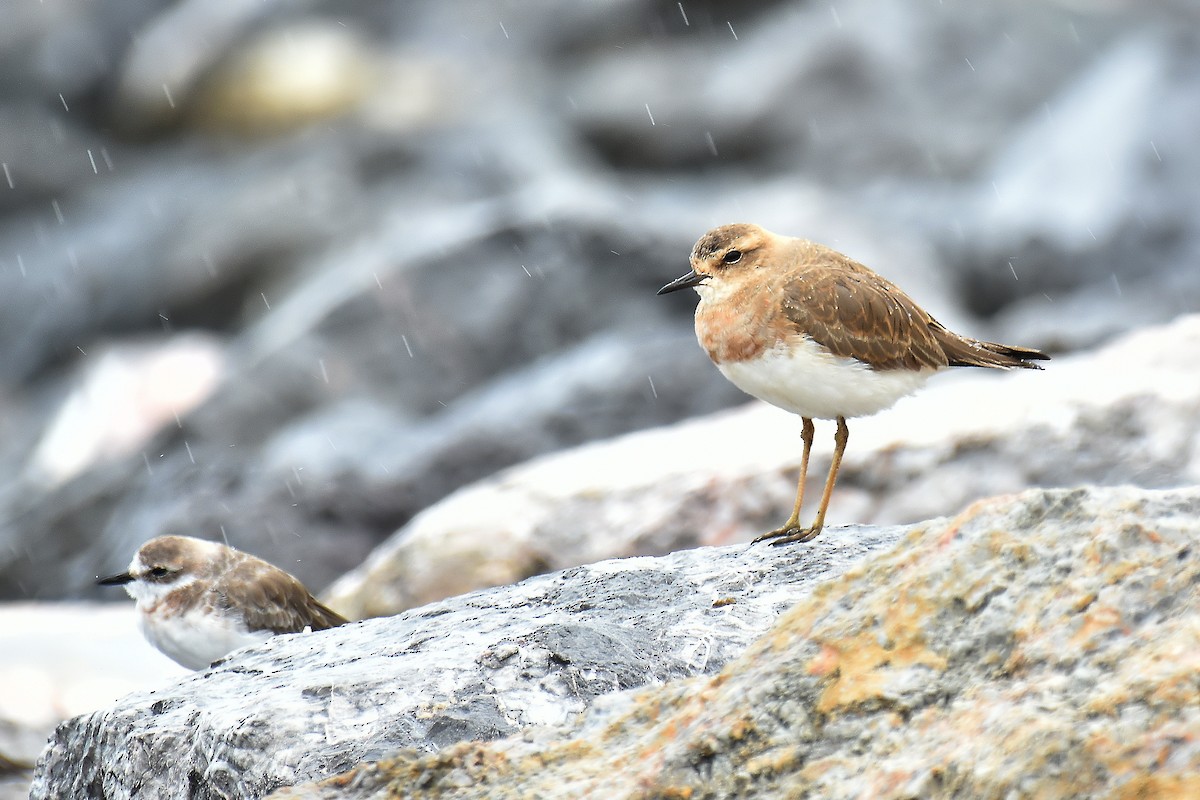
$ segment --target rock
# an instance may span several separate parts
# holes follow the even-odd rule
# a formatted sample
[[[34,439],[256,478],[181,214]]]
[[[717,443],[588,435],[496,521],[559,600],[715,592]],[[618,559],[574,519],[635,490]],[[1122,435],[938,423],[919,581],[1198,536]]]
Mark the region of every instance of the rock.
[[[830,537],[805,550],[742,546],[684,551],[669,556],[605,562],[453,599],[395,617],[355,623],[325,632],[276,637],[262,647],[239,651],[212,668],[164,689],[131,695],[109,710],[75,718],[59,727],[39,761],[31,797],[255,798],[279,786],[324,777],[403,746],[433,750],[460,741],[503,736],[532,724],[564,723],[605,693],[718,670],[772,624],[772,620],[822,582],[856,567],[869,553],[885,551],[905,533],[901,528],[870,528],[839,541]]]
[[[545,569],[560,569],[613,556],[660,553],[683,547],[747,540],[781,522],[790,510],[800,450],[799,419],[760,403],[743,409],[540,458],[464,489],[419,515],[326,592],[325,600],[352,616],[384,615],[474,588],[510,582]],[[1200,482],[1200,315],[1192,314],[1168,325],[1131,334],[1095,352],[1051,361],[1044,372],[958,373],[937,378],[919,394],[874,417],[851,421],[849,445],[831,507],[829,522],[852,520],[883,524],[906,523],[956,512],[980,497],[1035,485],[1132,484],[1153,488]],[[811,498],[820,491],[832,449],[832,434],[819,424],[808,490]],[[834,527],[822,536],[844,535]]]
[[[1200,792],[1200,688],[1195,682],[1200,651],[1200,560],[1200,489],[1172,491],[1144,491],[1127,488],[1038,491],[981,501],[955,518],[915,526],[901,545],[820,586],[781,618],[774,628],[715,676],[701,676],[607,697],[574,722],[531,729],[494,742],[464,742],[431,754],[411,748],[320,782],[274,792],[275,800],[366,800],[378,798],[645,798],[818,796],[831,798],[1070,797],[1191,797]]]

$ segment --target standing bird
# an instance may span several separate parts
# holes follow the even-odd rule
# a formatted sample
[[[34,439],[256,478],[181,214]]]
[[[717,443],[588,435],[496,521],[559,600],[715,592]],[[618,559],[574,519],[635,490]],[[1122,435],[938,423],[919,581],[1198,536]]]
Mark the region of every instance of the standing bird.
[[[141,631],[152,645],[181,665],[194,670],[203,669],[235,649],[263,642],[278,634],[322,630],[343,624],[348,621],[316,600],[295,577],[264,561],[219,543],[183,536],[159,536],[141,546],[126,572],[98,579],[98,585],[124,585],[128,594],[136,600]]]
[[[874,414],[919,388],[934,373],[952,366],[1041,369],[1034,361],[1050,358],[1040,351],[969,339],[945,328],[892,283],[851,258],[815,242],[774,234],[750,223],[717,227],[702,236],[691,251],[691,271],[659,289],[659,295],[691,287],[701,296],[694,319],[698,341],[725,377],[748,394],[802,417],[803,456],[793,512],[783,526],[753,540],[774,540],[772,544],[810,541],[820,533],[848,438],[846,418]],[[813,418],[836,420],[835,451],[816,518],[810,527],[801,527],[799,520],[814,430]]]

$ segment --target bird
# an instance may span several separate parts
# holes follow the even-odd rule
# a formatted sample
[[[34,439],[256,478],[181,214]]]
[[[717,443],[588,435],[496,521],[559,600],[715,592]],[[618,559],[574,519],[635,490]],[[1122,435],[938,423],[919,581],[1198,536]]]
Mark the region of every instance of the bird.
[[[799,480],[792,514],[781,527],[753,539],[777,545],[809,541],[820,535],[849,435],[847,419],[881,412],[923,385],[930,376],[950,367],[1042,369],[1036,362],[1050,358],[1038,350],[977,340],[950,331],[888,280],[842,253],[809,240],[775,234],[751,223],[718,226],[700,237],[690,255],[690,271],[657,291],[661,295],[693,287],[700,297],[695,314],[695,330],[699,343],[726,378],[746,393],[802,417],[802,451]],[[808,527],[800,525],[800,517],[816,419],[836,421],[833,457],[815,519]]]
[[[323,630],[345,624],[347,620],[315,599],[297,578],[263,560],[220,543],[186,536],[166,535],[149,540],[141,546],[125,572],[96,579],[101,586],[122,585],[137,602],[141,632],[154,647],[184,667],[200,671],[238,648],[263,642],[278,634]]]

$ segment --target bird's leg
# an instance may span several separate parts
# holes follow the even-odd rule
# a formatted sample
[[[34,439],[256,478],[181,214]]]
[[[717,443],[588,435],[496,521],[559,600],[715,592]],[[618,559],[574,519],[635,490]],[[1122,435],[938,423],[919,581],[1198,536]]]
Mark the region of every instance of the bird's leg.
[[[785,526],[785,528],[765,535],[759,539],[771,538],[771,545],[781,545],[796,542],[806,542],[815,538],[822,531],[826,512],[832,493],[845,449],[848,442],[848,427],[844,417],[838,417],[835,438],[835,448],[832,461],[817,515],[812,526],[805,529]],[[794,520],[789,520],[789,526],[795,526]]]
[[[802,457],[795,501],[791,515],[781,528],[762,535],[754,539],[755,543],[763,540],[792,534],[799,530],[799,520],[802,507],[810,456],[814,435],[814,425],[811,418],[803,417],[802,437],[803,445]]]

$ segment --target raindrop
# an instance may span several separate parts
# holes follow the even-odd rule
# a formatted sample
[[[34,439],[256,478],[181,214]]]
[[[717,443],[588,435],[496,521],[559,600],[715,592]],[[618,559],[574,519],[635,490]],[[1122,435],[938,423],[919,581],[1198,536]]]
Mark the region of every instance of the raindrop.
[[[410,358],[414,358],[413,353],[406,336],[402,334],[401,337],[403,343]]]
[[[711,153],[714,157],[718,156],[718,151],[713,137],[710,131],[705,131],[705,139]]]
[[[683,2],[678,2],[677,4],[683,19],[685,26],[690,26],[690,24],[682,3]]]
[[[143,458],[147,471],[148,475],[153,475],[153,470],[150,461],[146,452],[142,451]]]
[[[16,257],[19,269],[23,278],[27,276],[26,267],[24,263],[22,254],[18,253]]]
[[[192,451],[191,450],[190,445],[185,439],[184,443],[187,454],[191,463],[194,465],[196,462]]]
[[[106,147],[101,147],[100,152],[101,156],[105,163],[107,168],[111,172],[113,169],[113,163],[111,158]]]
[[[223,541],[226,546],[231,546],[228,538],[225,526],[222,523],[219,527],[221,535]]]
[[[6,163],[0,163],[0,167],[2,167],[5,178],[8,185],[10,189],[15,188],[14,182],[10,172],[8,164]]]
[[[651,125],[654,126],[656,125],[655,121],[648,104],[645,104],[645,108],[649,117]]]
[[[87,153],[89,161],[93,170],[93,174],[98,174],[98,168],[94,157],[91,149],[87,149]]]
[[[383,289],[381,281],[377,273],[373,272],[372,274],[378,288],[381,290]]]
[[[1151,140],[1150,145],[1153,151],[1155,156],[1160,163],[1162,160],[1161,156],[1153,140]]]
[[[1114,288],[1116,293],[1118,297],[1123,297],[1123,292],[1119,282],[1118,276],[1114,273],[1112,273],[1111,277]]]
[[[1019,280],[1015,268],[1011,259],[1009,259],[1008,264],[1012,273],[1014,280]]]
[[[65,111],[69,111],[69,107],[65,98],[63,94],[59,93],[58,95],[63,106]]]
[[[77,345],[77,349],[78,349],[80,353],[86,356],[87,354],[82,347]]]
[[[268,310],[271,308],[264,292],[260,292],[260,295],[265,305]]]
[[[509,35],[502,21],[499,21],[499,25],[506,39],[510,39]]]
[[[842,23],[839,15],[836,8],[832,5],[830,5],[830,9],[831,15],[835,24],[838,28],[842,28]]]
[[[325,360],[322,358],[318,359],[318,363],[319,367],[323,380],[327,384],[329,384],[329,378],[326,367]]]
[[[52,207],[59,225],[65,224],[65,220],[59,203],[57,199],[53,199],[51,202]]]
[[[658,399],[657,392],[651,375],[647,376],[651,391],[654,399]]]
[[[164,82],[162,85],[162,89],[167,100],[167,101],[172,109],[176,107],[174,99],[168,86]]]
[[[969,58],[964,57],[964,60],[973,73],[976,71],[974,67]]]
[[[731,21],[727,21],[727,25],[732,34],[735,41],[739,39],[732,25]]]

